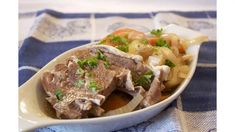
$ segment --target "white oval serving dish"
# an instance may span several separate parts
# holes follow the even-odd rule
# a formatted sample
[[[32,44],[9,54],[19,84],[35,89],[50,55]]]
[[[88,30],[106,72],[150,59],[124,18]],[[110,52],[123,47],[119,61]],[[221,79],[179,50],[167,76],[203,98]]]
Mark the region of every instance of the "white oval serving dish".
[[[61,62],[71,55],[75,50],[91,45],[96,43],[92,43],[78,47],[72,49],[67,51],[55,58],[51,61],[32,77],[19,88],[19,127],[20,131],[31,131],[37,128],[42,127],[54,125],[62,125],[67,128],[71,131],[78,132],[84,131],[89,132],[103,132],[116,130],[131,126],[142,122],[147,120],[156,115],[169,105],[169,104],[179,96],[186,87],[191,79],[195,71],[201,42],[197,43],[189,46],[187,53],[193,55],[193,60],[190,65],[191,70],[190,71],[187,78],[180,84],[176,90],[171,96],[164,100],[156,104],[146,108],[132,112],[123,114],[105,117],[101,117],[86,119],[76,119],[70,120],[66,119],[56,119],[51,116],[49,107],[47,107],[48,104],[45,99],[46,94],[44,92],[40,83],[40,77],[44,71],[52,69],[57,63]],[[174,33],[186,39],[193,39],[197,38],[202,37],[206,38],[206,36],[198,32],[174,25],[169,25],[163,28],[165,32]]]

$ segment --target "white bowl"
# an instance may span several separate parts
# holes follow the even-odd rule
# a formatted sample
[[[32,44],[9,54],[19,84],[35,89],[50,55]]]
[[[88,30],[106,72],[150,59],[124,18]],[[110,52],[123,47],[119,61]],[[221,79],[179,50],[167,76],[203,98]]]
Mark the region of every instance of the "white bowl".
[[[42,127],[53,125],[64,125],[65,127],[69,127],[71,131],[83,131],[90,132],[88,131],[97,132],[101,132],[117,130],[137,124],[147,120],[156,115],[160,112],[179,96],[186,87],[194,74],[197,62],[200,45],[201,42],[197,42],[197,44],[190,45],[188,49],[187,48],[187,53],[193,55],[193,60],[190,65],[190,71],[187,78],[180,84],[176,90],[171,96],[164,100],[156,104],[146,108],[128,113],[117,115],[105,117],[101,117],[86,119],[76,119],[70,120],[66,119],[57,119],[53,117],[53,110],[48,107],[48,103],[45,99],[45,94],[42,88],[40,81],[40,77],[45,70],[49,70],[53,68],[56,64],[63,61],[70,56],[72,52],[80,48],[95,44],[96,43],[91,43],[86,45],[74,48],[65,52],[57,57],[51,61],[32,77],[20,87],[19,92],[19,125],[20,131],[29,131],[37,128]],[[202,37],[202,38],[206,38],[206,36],[198,32],[193,31],[185,28],[174,25],[169,25],[164,28],[165,32],[174,33],[186,39],[190,39]]]

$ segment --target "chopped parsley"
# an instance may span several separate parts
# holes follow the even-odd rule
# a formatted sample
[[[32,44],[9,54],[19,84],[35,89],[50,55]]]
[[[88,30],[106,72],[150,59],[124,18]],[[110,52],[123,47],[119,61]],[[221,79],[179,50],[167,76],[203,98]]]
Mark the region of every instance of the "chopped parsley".
[[[80,67],[84,69],[86,65],[87,66],[91,68],[93,68],[97,66],[98,64],[98,59],[95,57],[91,57],[93,58],[82,59],[84,60],[78,60],[78,62],[77,62],[80,66]]]
[[[144,38],[139,41],[143,44],[148,44],[149,43],[147,39]]]
[[[104,62],[105,68],[109,68],[110,67],[110,63],[109,62],[106,58],[106,57],[103,53],[103,51],[99,50],[98,50],[97,54],[98,52],[97,59],[105,61]]]
[[[176,65],[172,62],[170,60],[166,59],[165,61],[165,65],[169,66],[170,67],[175,67]]]
[[[81,68],[79,67],[76,72],[77,75],[81,75],[81,76],[86,72]]]
[[[116,48],[124,52],[128,52],[129,51],[129,47],[126,45],[118,45]]]
[[[94,93],[96,91],[98,87],[97,86],[97,85],[95,81],[90,81],[89,83],[89,87],[88,85],[89,89],[91,89]]]
[[[106,37],[111,38],[115,37],[114,36],[113,34],[110,34]]]
[[[166,41],[166,40],[160,38],[157,42],[156,45],[156,46],[163,47],[170,48],[167,42]]]
[[[104,60],[105,62],[106,58],[106,57],[100,49],[99,51],[98,49],[97,54],[98,52],[97,59],[102,60]]]
[[[128,42],[126,38],[119,36],[114,36],[111,41],[114,43],[117,43],[128,44]]]
[[[58,100],[62,100],[63,94],[61,90],[62,89],[56,89],[55,93],[56,97]]]
[[[159,37],[163,34],[163,29],[162,28],[160,29],[154,29],[150,32],[151,34],[156,36]]]
[[[110,65],[109,61],[105,61],[104,64],[105,68],[109,68],[110,66]]]
[[[84,75],[88,77],[93,77],[95,75],[91,72],[88,72]]]
[[[77,80],[75,83],[75,87],[81,88],[84,84],[85,83],[84,80]]]
[[[140,76],[139,77],[135,82],[136,87],[137,86],[141,86],[145,88],[149,88],[152,81],[153,77],[154,76],[152,71],[147,71],[147,72]]]

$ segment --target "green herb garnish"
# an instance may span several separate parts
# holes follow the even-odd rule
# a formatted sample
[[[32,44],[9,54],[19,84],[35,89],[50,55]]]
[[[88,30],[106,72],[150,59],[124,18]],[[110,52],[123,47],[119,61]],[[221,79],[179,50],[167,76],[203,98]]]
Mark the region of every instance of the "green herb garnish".
[[[86,72],[81,68],[79,67],[76,72],[77,75],[82,75]]]
[[[98,59],[95,57],[91,57],[93,58],[82,59],[84,60],[78,60],[78,62],[77,62],[80,66],[83,70],[85,67],[86,66],[90,66],[88,67],[93,68],[97,66],[98,64]]]
[[[106,57],[100,49],[99,51],[98,49],[97,54],[98,52],[97,59],[102,60],[104,60],[105,62],[106,58]]]
[[[97,86],[97,85],[95,81],[90,81],[89,83],[89,87],[88,85],[89,89],[91,89],[94,93],[96,91],[98,87]]]
[[[114,36],[112,39],[112,40],[113,43],[117,43],[128,44],[128,42],[126,38],[119,36]]]
[[[151,34],[156,36],[159,37],[163,34],[163,29],[162,28],[160,29],[154,29],[150,32]]]
[[[106,37],[111,38],[115,37],[114,36],[113,34],[110,34]]]
[[[104,62],[105,68],[109,68],[110,66],[110,65],[109,61],[106,61]]]
[[[87,65],[92,68],[96,67],[98,64],[98,60],[95,58],[91,58],[87,59]]]
[[[175,67],[176,65],[172,62],[170,60],[166,59],[165,61],[165,65],[169,66],[170,67]]]
[[[105,68],[109,68],[110,67],[110,63],[109,62],[106,58],[106,57],[101,50],[98,50],[97,54],[98,52],[97,59],[105,61],[104,62]]]
[[[78,59],[77,64],[79,64],[80,67],[84,69],[86,61],[84,60],[79,60]]]
[[[163,47],[170,48],[167,42],[166,41],[166,40],[160,38],[157,42],[156,45],[156,46]]]
[[[144,38],[139,41],[143,44],[148,44],[149,43],[147,39]]]
[[[135,82],[136,87],[137,86],[141,86],[145,88],[149,88],[152,81],[153,77],[154,76],[152,71],[149,71],[140,76],[139,77]]]
[[[90,78],[94,76],[95,75],[91,72],[87,72],[85,75],[85,76],[90,77]]]
[[[62,100],[63,94],[61,90],[62,89],[56,89],[55,93],[56,97],[58,100]]]
[[[116,48],[124,52],[128,52],[129,51],[129,47],[126,45],[118,45]]]
[[[77,80],[75,83],[75,87],[81,88],[84,84],[85,83],[84,80]]]

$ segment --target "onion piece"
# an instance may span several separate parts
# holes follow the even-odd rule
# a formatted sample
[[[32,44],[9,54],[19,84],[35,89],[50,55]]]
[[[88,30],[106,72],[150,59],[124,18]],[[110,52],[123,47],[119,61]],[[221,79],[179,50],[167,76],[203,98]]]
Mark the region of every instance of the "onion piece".
[[[180,72],[178,75],[179,78],[184,78],[182,79],[187,78],[187,74],[185,73]]]
[[[143,99],[144,98],[141,94],[141,92],[138,92],[129,103],[124,106],[114,110],[109,111],[103,114],[103,116],[108,116],[120,114],[127,113],[133,111],[140,103]]]
[[[173,62],[175,65],[179,65],[180,61],[179,58],[177,58],[173,52],[171,52],[173,51],[169,49],[164,47],[160,47],[159,49],[161,53],[164,57],[164,58],[169,60]]]

